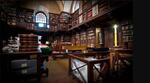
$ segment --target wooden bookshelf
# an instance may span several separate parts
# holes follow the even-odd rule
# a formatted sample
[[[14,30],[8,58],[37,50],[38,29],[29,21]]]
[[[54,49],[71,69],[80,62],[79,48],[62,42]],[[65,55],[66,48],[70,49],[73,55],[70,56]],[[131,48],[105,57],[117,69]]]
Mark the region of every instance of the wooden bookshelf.
[[[4,9],[0,7],[0,21],[6,22],[7,20],[7,14],[4,10]]]
[[[74,46],[83,46],[92,47],[96,47],[96,43],[99,43],[97,42],[96,41],[96,28],[89,28],[81,30],[80,30],[75,33],[72,34],[71,41]]]
[[[58,23],[59,15],[58,14],[50,13],[49,14],[49,21],[50,27],[50,31],[55,31],[53,32],[57,31],[58,27]]]
[[[80,34],[80,41],[81,43],[80,44],[84,46],[88,45],[87,44],[87,32],[86,31],[82,31]]]
[[[87,47],[95,47],[96,40],[95,29],[93,28],[89,28],[87,31]]]
[[[74,45],[72,46],[76,45],[76,43],[75,34],[73,34],[71,38],[71,43]]]
[[[133,25],[131,24],[124,24],[124,26],[123,24],[121,28],[122,30],[122,39],[124,48],[133,48]]]
[[[27,27],[25,28],[33,30],[34,29],[33,16],[33,10],[24,8],[19,8],[11,7],[13,8],[7,7],[5,10],[7,14],[7,24],[10,25],[16,25],[22,27]]]
[[[69,13],[65,12],[61,12],[59,16],[59,22],[58,27],[59,29],[57,30],[66,31],[67,31],[69,27],[69,24],[71,16]]]
[[[76,33],[75,38],[76,39],[75,42],[77,46],[80,46],[80,33]]]
[[[81,27],[82,26],[87,23],[92,23],[90,22],[95,21],[102,18],[107,18],[109,17],[110,19],[109,14],[109,13],[113,12],[115,10],[120,7],[122,7],[131,2],[129,1],[117,1],[119,0],[112,2],[114,1],[100,0],[94,0],[92,1],[83,1],[82,3],[82,7],[74,12],[72,15],[72,27],[68,30],[70,30]],[[118,4],[116,5],[111,5],[113,4]],[[79,11],[80,9],[80,13],[79,15]]]
[[[79,9],[75,11],[72,15],[72,26],[74,26],[78,24],[79,22],[78,15],[79,17]]]

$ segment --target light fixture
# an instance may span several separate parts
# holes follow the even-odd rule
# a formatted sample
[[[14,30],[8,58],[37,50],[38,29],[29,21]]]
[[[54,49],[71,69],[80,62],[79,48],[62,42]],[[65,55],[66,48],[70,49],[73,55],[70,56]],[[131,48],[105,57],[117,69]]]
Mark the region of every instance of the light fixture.
[[[117,31],[118,25],[116,24],[113,26],[114,30],[114,46],[117,47],[118,46],[117,43]]]
[[[118,27],[118,25],[116,23],[113,27],[114,29]]]

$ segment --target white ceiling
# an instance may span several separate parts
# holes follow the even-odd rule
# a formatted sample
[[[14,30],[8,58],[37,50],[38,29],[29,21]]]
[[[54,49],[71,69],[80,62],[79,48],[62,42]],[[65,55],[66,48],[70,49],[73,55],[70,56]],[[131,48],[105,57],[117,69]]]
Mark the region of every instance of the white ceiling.
[[[78,7],[79,9],[79,0],[59,0],[61,1],[57,1],[57,3],[59,6],[60,10],[66,12],[70,13],[74,12]]]
[[[71,10],[70,11],[71,7],[73,1],[64,1],[64,7],[63,11],[68,12],[72,11]]]

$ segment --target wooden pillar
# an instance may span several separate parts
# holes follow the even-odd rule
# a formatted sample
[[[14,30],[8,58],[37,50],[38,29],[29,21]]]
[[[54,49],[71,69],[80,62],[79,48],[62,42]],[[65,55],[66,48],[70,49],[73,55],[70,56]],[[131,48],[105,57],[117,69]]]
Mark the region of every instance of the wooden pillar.
[[[71,74],[72,70],[71,65],[72,67],[71,63],[71,59],[70,55],[68,55],[69,59],[69,72],[68,70],[69,76]]]
[[[93,71],[93,64],[89,63],[87,64],[88,66],[88,83],[93,83],[94,78]]]
[[[114,67],[113,69],[114,65],[114,58],[115,54],[112,50],[110,53],[110,70],[113,71]]]

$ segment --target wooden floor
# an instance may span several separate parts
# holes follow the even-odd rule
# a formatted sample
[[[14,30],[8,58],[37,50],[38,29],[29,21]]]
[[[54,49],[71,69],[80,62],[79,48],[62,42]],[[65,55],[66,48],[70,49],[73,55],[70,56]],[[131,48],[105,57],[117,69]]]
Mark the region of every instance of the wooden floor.
[[[75,78],[74,80],[73,77],[68,75],[68,59],[58,59],[54,60],[50,58],[49,57],[49,61],[47,65],[48,67],[49,72],[48,77],[43,77],[41,81],[41,83],[78,83]]]

